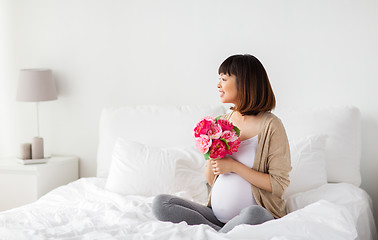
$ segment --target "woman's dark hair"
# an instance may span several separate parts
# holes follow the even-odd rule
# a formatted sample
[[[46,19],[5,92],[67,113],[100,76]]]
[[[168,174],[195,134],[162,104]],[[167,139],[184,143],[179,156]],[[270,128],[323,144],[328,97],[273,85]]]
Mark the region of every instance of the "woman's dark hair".
[[[276,104],[275,97],[269,81],[268,76],[261,62],[255,57],[248,54],[242,55],[234,55],[227,58],[220,66],[218,72],[219,74],[236,75],[237,99],[237,103],[230,109],[238,111],[243,115],[256,115],[262,112],[270,111],[274,109]]]

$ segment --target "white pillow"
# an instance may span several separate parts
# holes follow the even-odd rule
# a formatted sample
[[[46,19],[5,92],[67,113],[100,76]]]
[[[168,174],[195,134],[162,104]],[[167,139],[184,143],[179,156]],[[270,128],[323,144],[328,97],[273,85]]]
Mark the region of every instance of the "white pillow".
[[[97,177],[107,177],[111,162],[113,150],[117,139],[120,137],[153,146],[162,147],[194,146],[193,133],[194,126],[203,116],[218,116],[226,112],[226,108],[222,105],[211,106],[207,105],[201,106],[153,106],[130,106],[107,108],[103,109],[100,120],[99,129],[99,142],[97,156]]]
[[[206,179],[204,175],[205,161],[202,155],[194,147],[180,148],[162,148],[150,146],[121,138],[119,138],[116,143],[113,152],[111,165],[105,188],[110,191],[125,195],[132,195],[153,196],[164,193],[171,194],[181,192],[181,196],[191,198],[199,202],[206,202],[207,194]]]
[[[289,141],[291,156],[291,160],[292,170],[289,175],[290,181],[290,185],[286,190],[284,194],[283,198],[286,199],[290,196],[296,193],[310,190],[321,186],[327,183],[327,178],[326,163],[325,150],[327,135],[317,135],[313,136],[309,136],[296,141],[293,140]]]
[[[302,138],[308,136],[324,134],[328,136],[325,149],[326,155],[327,176],[328,182],[345,182],[354,184],[356,186],[360,186],[361,182],[360,166],[361,152],[361,130],[360,113],[358,108],[351,106],[340,106],[336,107],[312,108],[305,107],[301,108],[293,108],[292,110],[278,111],[275,112],[280,118],[283,121],[289,140]]]

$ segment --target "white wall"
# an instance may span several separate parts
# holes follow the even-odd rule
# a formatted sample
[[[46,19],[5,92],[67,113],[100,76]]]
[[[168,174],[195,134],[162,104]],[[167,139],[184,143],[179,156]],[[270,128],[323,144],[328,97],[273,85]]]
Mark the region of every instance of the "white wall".
[[[0,155],[16,155],[20,142],[28,142],[36,134],[33,103],[14,102],[18,72],[21,68],[44,67],[52,68],[58,82],[59,100],[40,104],[41,134],[45,139],[46,151],[56,154],[75,154],[81,158],[80,171],[82,177],[95,176],[98,121],[102,107],[113,105],[218,103],[217,87],[217,67],[227,56],[238,53],[250,53],[258,57],[266,67],[278,100],[278,108],[311,106],[315,107],[350,104],[359,107],[362,113],[363,151],[361,166],[362,186],[372,197],[376,210],[378,205],[377,171],[378,167],[378,110],[377,106],[378,70],[378,2],[373,0],[333,0],[305,1],[301,0],[271,1],[215,0],[211,1],[143,0],[0,0],[0,100]]]

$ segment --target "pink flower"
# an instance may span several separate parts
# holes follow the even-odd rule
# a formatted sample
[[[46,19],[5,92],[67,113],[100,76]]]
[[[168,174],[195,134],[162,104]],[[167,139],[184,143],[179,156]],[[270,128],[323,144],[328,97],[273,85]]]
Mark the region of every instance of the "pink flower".
[[[211,117],[205,117],[197,124],[196,125],[194,129],[194,135],[196,138],[201,136],[203,134],[207,134],[210,129],[210,127],[214,120],[215,123],[215,120]]]
[[[206,135],[201,135],[200,137],[196,138],[195,139],[196,146],[199,151],[204,154],[208,152],[211,145],[212,145],[212,141],[210,137]]]
[[[238,137],[235,131],[231,131],[227,130],[225,132],[224,130],[221,136],[221,138],[225,139],[228,143],[231,142],[233,142],[237,140],[238,138]]]
[[[216,122],[215,118],[210,116],[207,116],[202,119],[205,120],[212,122],[213,123],[215,123]]]
[[[229,149],[227,154],[231,155],[232,153],[237,152],[237,151],[239,147],[241,142],[239,138],[236,139],[236,140],[232,142],[228,142],[228,143],[230,147],[230,149]]]
[[[222,141],[218,139],[214,139],[213,142],[213,143],[210,149],[210,158],[224,158],[227,153],[227,148],[226,144]]]
[[[222,134],[222,130],[219,124],[215,123],[214,123],[212,124],[211,124],[209,132],[208,130],[208,135],[213,139],[218,139],[220,138]]]
[[[232,123],[229,121],[225,119],[219,118],[221,119],[218,119],[217,123],[220,125],[223,131],[231,131],[233,128],[234,127]]]
[[[214,158],[224,158],[227,154],[231,155],[239,149],[240,143],[239,134],[240,136],[240,130],[229,121],[222,118],[204,117],[200,122],[195,125],[194,132],[195,142],[196,146],[201,153],[204,154],[205,159]]]

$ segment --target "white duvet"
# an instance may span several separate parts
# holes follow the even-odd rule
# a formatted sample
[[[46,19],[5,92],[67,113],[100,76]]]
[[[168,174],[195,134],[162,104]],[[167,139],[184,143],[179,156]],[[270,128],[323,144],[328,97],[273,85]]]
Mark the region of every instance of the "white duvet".
[[[32,204],[0,213],[0,239],[214,239],[218,240],[225,239],[320,239],[344,240],[351,239],[372,239],[376,237],[376,231],[371,212],[371,200],[364,191],[349,184],[328,184],[314,190],[292,196],[288,201],[288,209],[292,212],[280,219],[273,220],[257,226],[243,225],[238,226],[226,234],[220,233],[205,225],[189,226],[184,222],[177,224],[157,221],[151,213],[152,198],[137,196],[123,196],[104,190],[105,178],[82,178],[68,185],[57,188]],[[180,192],[177,196],[185,196],[185,192]]]

